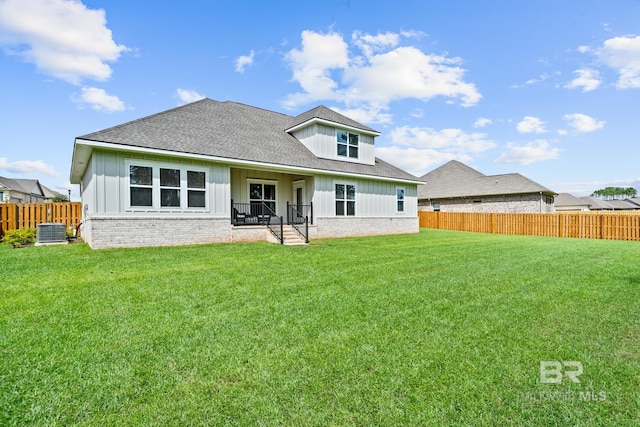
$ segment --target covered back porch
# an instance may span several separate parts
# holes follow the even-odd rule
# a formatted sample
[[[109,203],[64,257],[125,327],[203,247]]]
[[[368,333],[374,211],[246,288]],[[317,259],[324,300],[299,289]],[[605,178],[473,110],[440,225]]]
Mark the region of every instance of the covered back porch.
[[[284,173],[273,171],[231,168],[231,224],[235,227],[245,227],[258,226],[267,227],[278,240],[283,243],[286,225],[294,229],[308,242],[308,226],[313,223],[313,176],[309,176]]]

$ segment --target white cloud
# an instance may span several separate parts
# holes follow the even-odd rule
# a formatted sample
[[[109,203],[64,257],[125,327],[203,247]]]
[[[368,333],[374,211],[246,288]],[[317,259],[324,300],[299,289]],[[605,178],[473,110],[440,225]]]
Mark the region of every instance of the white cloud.
[[[594,131],[603,128],[606,123],[605,121],[600,121],[587,115],[579,113],[572,114],[567,114],[562,117],[567,123],[571,127],[575,133],[586,133]]]
[[[105,11],[89,9],[79,1],[73,0],[6,0],[0,2],[0,44],[10,48],[9,53],[17,55],[29,62],[34,63],[41,72],[74,84],[80,84],[85,78],[101,81],[107,80],[111,75],[112,71],[108,63],[116,61],[122,52],[127,50],[127,46],[115,44],[111,32],[106,25]]]
[[[640,36],[630,36],[616,37],[606,40],[602,46],[596,50],[596,54],[604,64],[618,72],[619,76],[617,83],[617,87],[621,89],[640,88]]]
[[[471,152],[478,153],[489,149],[495,147],[494,143],[486,139],[487,134],[481,133],[467,133],[460,129],[450,128],[449,129],[435,130],[430,128],[403,126],[395,129],[389,134],[394,145],[405,146],[410,146],[422,148],[443,149],[460,152]]]
[[[283,104],[291,108],[317,100],[334,100],[342,97],[337,91],[337,84],[331,76],[331,71],[335,69],[344,69],[348,63],[348,47],[340,34],[330,33],[325,35],[306,30],[302,34],[302,49],[293,49],[289,51],[285,58],[293,72],[293,80],[299,84],[304,91],[289,95]]]
[[[546,140],[537,140],[523,145],[519,145],[515,143],[511,143],[507,144],[507,151],[503,152],[496,160],[496,163],[516,164],[525,165],[537,162],[556,159],[559,157],[560,149],[552,147],[549,144]]]
[[[190,90],[179,88],[175,91],[180,102],[180,105],[182,105],[200,100],[206,97],[193,90]]]
[[[523,120],[517,124],[516,128],[517,128],[518,132],[523,133],[543,133],[547,132],[544,126],[544,122],[536,117],[529,116],[525,116]]]
[[[409,114],[411,117],[416,118],[423,118],[424,116],[424,110],[419,108],[414,108]]]
[[[40,160],[30,161],[32,160],[26,160],[10,162],[5,158],[0,158],[0,169],[5,170],[11,173],[29,175],[41,174],[52,177],[59,177],[60,175],[53,167]]]
[[[357,31],[352,34],[352,39],[355,45],[359,47],[367,58],[369,58],[375,53],[384,51],[397,46],[400,40],[400,35],[395,33],[388,32],[383,34],[379,34],[375,36]]]
[[[597,70],[587,69],[580,69],[573,72],[579,76],[569,83],[565,85],[565,88],[573,89],[578,88],[582,88],[582,92],[588,92],[596,89],[601,83],[600,75]]]
[[[539,77],[535,78],[532,78],[528,80],[523,84],[519,85],[515,84],[509,87],[515,89],[522,88],[526,86],[535,84],[543,82],[549,78],[549,76],[547,73],[543,73]]]
[[[246,67],[253,65],[254,58],[255,54],[254,50],[251,50],[249,54],[250,55],[243,56],[239,56],[236,60],[235,67],[235,71],[240,73],[244,73]]]
[[[392,115],[385,112],[389,108],[383,107],[370,106],[369,108],[343,109],[332,106],[332,110],[361,123],[380,123],[384,124],[392,122]]]
[[[482,118],[479,118],[474,122],[473,127],[477,128],[481,128],[491,124],[493,123],[491,119],[480,117]]]
[[[409,148],[404,148],[396,146],[390,147],[377,147],[375,151],[377,156],[384,160],[401,168],[417,176],[425,174],[432,166],[443,163],[450,160],[458,160],[462,162],[469,162],[473,159],[469,154],[443,152],[431,149]]]
[[[92,87],[83,87],[81,90],[81,94],[72,96],[72,101],[73,101],[79,104],[87,104],[94,110],[106,112],[117,112],[125,110],[125,104],[116,96],[107,94],[106,90]]]
[[[473,84],[464,81],[464,71],[460,66],[462,59],[424,53],[415,47],[400,45],[402,34],[386,33],[373,36],[357,31],[352,35],[353,48],[360,51],[363,55],[354,55],[342,35],[332,32],[324,34],[307,30],[302,33],[302,48],[289,51],[285,58],[293,73],[293,79],[303,90],[289,95],[282,103],[289,109],[312,102],[328,100],[343,103],[351,110],[378,111],[385,112],[392,101],[411,98],[427,101],[435,97],[443,96],[464,106],[473,106],[481,99],[481,95]],[[380,118],[374,116],[374,121],[387,121],[389,116],[385,115]]]
[[[534,78],[530,79],[525,82],[525,85],[530,85],[543,82],[547,80],[549,77],[550,76],[546,73],[542,73],[538,78]]]
[[[391,139],[390,146],[376,148],[376,152],[382,158],[412,173],[419,175],[423,174],[429,166],[448,160],[455,159],[465,162],[472,160],[472,154],[477,154],[494,148],[496,144],[486,138],[486,133],[467,133],[460,129],[448,129],[436,130],[429,128],[404,126],[396,128],[388,134]]]

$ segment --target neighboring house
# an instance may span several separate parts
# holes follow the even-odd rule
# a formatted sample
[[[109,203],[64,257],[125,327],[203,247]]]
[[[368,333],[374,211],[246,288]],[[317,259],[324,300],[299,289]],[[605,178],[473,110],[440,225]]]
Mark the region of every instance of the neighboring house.
[[[420,177],[427,184],[418,188],[418,202],[420,210],[450,212],[542,213],[552,213],[554,209],[554,202],[555,192],[519,174],[515,173],[488,176],[460,162],[453,160]]]
[[[555,211],[591,211],[592,199],[588,197],[576,197],[568,193],[560,193],[555,199]]]
[[[379,132],[322,106],[295,117],[234,102],[221,102],[205,99],[75,139],[70,182],[80,185],[83,208],[82,236],[94,248],[268,240],[273,233],[278,237],[279,218],[287,225],[309,219],[308,237],[317,238],[418,232],[417,197],[418,178],[375,157],[373,144]]]
[[[626,200],[634,205],[635,205],[638,207],[634,209],[640,209],[640,197],[632,197],[634,198],[626,199]]]
[[[38,203],[50,201],[51,199],[60,194],[48,188],[35,179],[13,179],[0,176],[0,203]]]
[[[582,197],[576,197],[568,193],[561,193],[556,198],[555,205],[556,211],[596,211],[629,210],[640,210],[640,201],[638,198],[634,198],[621,200],[604,200],[588,196]]]

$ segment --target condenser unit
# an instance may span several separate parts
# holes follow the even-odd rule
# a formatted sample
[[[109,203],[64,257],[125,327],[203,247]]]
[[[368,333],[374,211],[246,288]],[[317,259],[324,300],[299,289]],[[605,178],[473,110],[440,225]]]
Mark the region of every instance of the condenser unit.
[[[53,243],[66,242],[67,238],[66,233],[66,225],[59,223],[42,223],[37,225],[37,243],[43,244],[48,243]]]

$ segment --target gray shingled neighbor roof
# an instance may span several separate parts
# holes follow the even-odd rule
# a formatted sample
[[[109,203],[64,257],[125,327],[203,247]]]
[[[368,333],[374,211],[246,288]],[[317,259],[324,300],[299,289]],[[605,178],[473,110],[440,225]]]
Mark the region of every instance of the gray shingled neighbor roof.
[[[235,160],[313,169],[323,171],[374,176],[402,180],[420,181],[416,176],[378,159],[371,165],[318,158],[286,130],[316,117],[370,132],[375,131],[325,107],[321,106],[295,117],[243,104],[228,101],[218,102],[208,98],[192,103],[110,128],[79,137],[76,142],[84,140],[127,146],[163,150],[177,154],[186,153]],[[72,176],[76,176],[73,169],[76,165],[72,167]]]
[[[40,193],[38,185],[38,181],[35,179],[17,179],[2,177],[0,175],[0,182],[6,187],[12,190],[27,194],[36,194],[40,195]],[[38,193],[33,193],[33,189],[38,189]]]
[[[574,196],[569,193],[559,193],[555,198],[554,206],[558,209],[565,207],[589,207],[591,203],[588,197],[578,197]]]
[[[422,176],[421,179],[426,182],[426,185],[418,187],[418,199],[440,199],[514,194],[543,193],[549,195],[557,194],[549,189],[517,173],[488,176],[460,162],[453,160]]]
[[[576,197],[568,193],[560,193],[555,199],[555,204],[556,208],[581,206],[585,206],[591,210],[635,210],[640,209],[640,198],[629,198],[622,200],[604,200],[589,196],[580,197]]]
[[[50,189],[42,184],[36,179],[21,179],[9,178],[0,176],[0,184],[9,189],[18,192],[38,196],[42,196],[45,198],[51,198],[62,194]]]
[[[604,201],[611,209],[618,210],[633,210],[640,209],[636,204],[628,199],[620,200],[622,199],[616,199],[614,200],[608,200]]]

